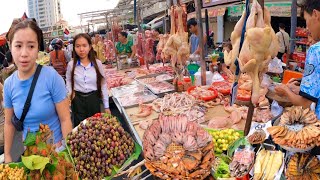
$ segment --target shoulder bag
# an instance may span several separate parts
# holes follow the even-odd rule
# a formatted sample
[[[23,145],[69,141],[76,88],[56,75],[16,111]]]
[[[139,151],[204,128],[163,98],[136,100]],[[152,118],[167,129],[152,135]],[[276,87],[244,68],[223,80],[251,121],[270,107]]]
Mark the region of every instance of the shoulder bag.
[[[12,124],[13,124],[17,131],[23,131],[23,123],[31,105],[31,102],[33,94],[38,78],[41,71],[42,67],[41,65],[38,65],[33,79],[32,82],[27,98],[25,103],[24,106],[22,114],[20,120],[16,117],[15,113],[13,113],[13,116],[11,120]]]

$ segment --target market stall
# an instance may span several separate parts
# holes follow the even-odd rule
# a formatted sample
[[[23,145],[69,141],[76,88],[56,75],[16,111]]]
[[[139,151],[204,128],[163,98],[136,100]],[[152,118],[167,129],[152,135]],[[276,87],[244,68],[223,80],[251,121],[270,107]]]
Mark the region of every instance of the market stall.
[[[180,171],[173,175],[170,169],[164,170],[164,167],[170,168],[166,162],[172,157],[166,155],[170,152],[171,142],[182,144],[186,154],[191,143],[197,151],[197,135],[186,139],[179,139],[179,135],[174,133],[185,131],[179,128],[181,119],[190,122],[194,122],[207,130],[213,139],[216,157],[212,170],[212,174],[216,179],[223,178],[248,178],[252,176],[257,179],[304,178],[317,179],[319,175],[319,159],[308,152],[319,143],[319,125],[313,111],[299,107],[295,107],[282,97],[276,96],[273,89],[277,84],[270,77],[262,75],[268,71],[282,73],[278,71],[281,66],[268,66],[272,57],[275,57],[278,51],[274,32],[269,27],[268,10],[260,6],[257,1],[253,1],[251,13],[257,12],[261,22],[254,22],[254,15],[244,14],[236,26],[233,35],[234,50],[230,53],[225,55],[226,62],[231,68],[245,73],[234,74],[237,80],[237,91],[233,91],[235,87],[226,77],[222,82],[218,81],[206,86],[191,87],[186,93],[168,93],[163,97],[133,107],[124,108],[120,106],[138,141],[142,143],[146,160],[146,165],[153,175],[164,178],[184,176],[186,172]],[[194,178],[204,179],[202,175],[206,174],[206,166],[202,166],[202,171],[197,171],[197,166],[201,166],[202,161],[191,167],[180,166],[177,160],[177,168],[190,168],[189,173]],[[169,133],[171,140],[164,141],[161,134],[155,134],[160,121],[161,132]],[[241,31],[246,24],[247,28],[247,37]],[[237,66],[234,61],[238,56],[242,57]],[[247,51],[249,46],[254,49],[254,53]],[[155,160],[164,166],[156,166]],[[250,61],[251,57],[257,58],[254,62]],[[229,98],[235,105],[229,105]],[[145,84],[149,79],[138,83]],[[261,43],[257,37],[264,39]],[[165,125],[168,121],[174,124]],[[295,114],[293,119],[290,114]],[[233,92],[230,98],[229,92]],[[265,49],[269,49],[266,54]]]

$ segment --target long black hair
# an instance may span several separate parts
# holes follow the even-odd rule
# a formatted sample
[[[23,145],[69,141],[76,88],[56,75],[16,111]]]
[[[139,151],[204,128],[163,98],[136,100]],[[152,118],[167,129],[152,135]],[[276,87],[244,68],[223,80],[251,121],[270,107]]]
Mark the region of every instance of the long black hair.
[[[96,71],[97,81],[97,88],[98,94],[101,98],[102,96],[102,92],[101,87],[103,78],[104,78],[99,69],[97,64],[95,52],[92,47],[92,43],[91,39],[89,35],[85,33],[80,33],[74,37],[73,44],[73,58],[74,56],[73,67],[71,73],[71,86],[72,90],[71,97],[73,97],[74,93],[74,76],[75,68],[77,64],[77,62],[80,58],[78,54],[76,53],[75,49],[76,45],[75,45],[77,40],[80,38],[85,38],[90,46],[91,48],[88,55],[90,62],[92,62]]]

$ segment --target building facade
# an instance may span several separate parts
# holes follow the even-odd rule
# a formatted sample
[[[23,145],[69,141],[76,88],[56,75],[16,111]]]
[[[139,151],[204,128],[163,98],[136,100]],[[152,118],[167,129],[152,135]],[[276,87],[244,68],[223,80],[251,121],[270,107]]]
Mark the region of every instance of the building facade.
[[[60,0],[28,0],[28,13],[30,18],[34,18],[36,19],[38,24],[42,29],[45,28],[50,27],[57,23],[62,17],[61,9],[61,5]]]

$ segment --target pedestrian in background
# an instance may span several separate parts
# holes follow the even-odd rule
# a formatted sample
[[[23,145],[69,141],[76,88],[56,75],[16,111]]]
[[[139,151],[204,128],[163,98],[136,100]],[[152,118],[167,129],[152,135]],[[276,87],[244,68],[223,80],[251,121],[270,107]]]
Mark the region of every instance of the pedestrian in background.
[[[279,51],[277,57],[282,60],[282,56],[286,53],[289,52],[289,39],[290,39],[289,35],[285,30],[285,25],[282,23],[280,23],[279,26],[279,32],[276,33],[276,35],[278,38],[279,48],[280,46]]]
[[[105,112],[110,114],[109,103],[109,97],[108,95],[104,69],[101,61],[96,58],[89,35],[83,33],[76,35],[73,41],[74,53],[74,59],[68,63],[66,78],[67,78],[67,88],[69,97],[71,102],[71,106],[74,120],[74,126],[79,125],[81,121],[96,114],[101,112],[100,104],[102,100],[103,101]]]

